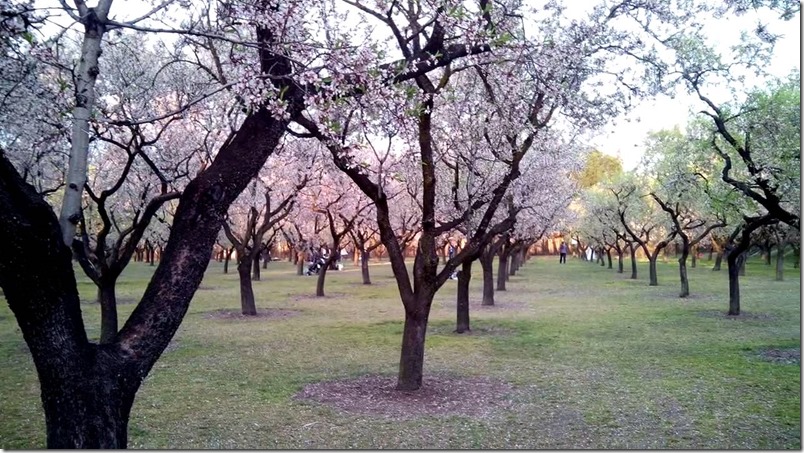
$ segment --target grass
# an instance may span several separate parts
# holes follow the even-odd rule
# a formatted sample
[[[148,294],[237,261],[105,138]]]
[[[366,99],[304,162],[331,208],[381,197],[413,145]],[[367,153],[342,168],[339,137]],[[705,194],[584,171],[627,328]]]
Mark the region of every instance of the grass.
[[[509,280],[507,291],[496,293],[496,308],[480,307],[480,265],[476,266],[471,291],[472,335],[454,335],[455,283],[450,280],[434,300],[426,348],[425,386],[429,375],[486,376],[513,384],[510,408],[483,419],[455,416],[427,416],[398,422],[344,411],[292,398],[305,384],[374,374],[395,375],[398,365],[403,313],[389,265],[381,263],[371,266],[373,286],[361,286],[359,270],[349,263],[346,272],[329,272],[325,298],[314,298],[314,277],[297,277],[289,263],[273,262],[255,287],[259,308],[296,310],[297,316],[248,320],[209,319],[209,311],[240,308],[236,274],[223,275],[220,263],[212,263],[171,348],[159,360],[139,392],[130,420],[130,447],[154,449],[183,448],[282,448],[377,449],[562,448],[801,449],[800,364],[764,361],[761,352],[767,349],[801,349],[800,273],[789,265],[784,282],[774,282],[774,267],[752,259],[741,282],[743,317],[724,317],[728,303],[726,270],[714,273],[706,260],[690,271],[691,298],[679,299],[676,265],[659,262],[659,287],[647,286],[647,263],[639,263],[640,280],[629,280],[630,268],[622,276],[597,265],[573,260],[562,266],[552,257],[534,259]],[[12,313],[4,303],[0,308],[0,448],[44,448],[44,425],[35,370]],[[120,280],[118,298],[137,300],[154,268],[134,262]],[[93,286],[82,278],[79,284],[89,336],[97,338],[99,314]],[[135,305],[120,305],[121,320]]]

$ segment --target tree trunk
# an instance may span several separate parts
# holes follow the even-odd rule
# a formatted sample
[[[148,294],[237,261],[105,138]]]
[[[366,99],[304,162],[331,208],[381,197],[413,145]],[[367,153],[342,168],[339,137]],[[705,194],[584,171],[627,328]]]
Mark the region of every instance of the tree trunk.
[[[681,288],[679,298],[686,298],[689,294],[689,285],[686,265],[686,261],[689,253],[689,247],[687,243],[683,243],[681,250],[681,255],[678,260],[679,264],[680,280]]]
[[[657,272],[656,268],[656,264],[658,257],[658,252],[649,256],[649,286],[658,286]]]
[[[727,256],[729,281],[729,308],[728,315],[736,316],[740,314],[740,299],[739,276],[739,270],[743,263],[744,259],[744,253],[734,253],[733,251]]]
[[[785,243],[781,243],[777,244],[776,267],[776,276],[775,281],[783,281],[784,277],[784,257]]]
[[[429,313],[429,305],[426,305],[428,309],[414,312],[406,309],[405,323],[403,333],[401,355],[398,378],[396,389],[406,391],[418,390],[422,386],[424,354],[425,338]],[[416,302],[416,306],[421,306],[422,304]]]
[[[302,252],[297,252],[293,255],[295,255],[295,262],[298,276],[303,276],[304,274],[304,270],[305,260],[303,256]]]
[[[462,333],[470,331],[469,296],[469,285],[471,278],[472,261],[467,259],[462,265],[462,269],[458,272],[457,293],[457,314],[456,333]]]
[[[617,249],[618,263],[618,268],[617,273],[621,274],[624,273],[623,253],[621,249]]]
[[[483,293],[482,306],[494,306],[494,289],[493,266],[494,254],[489,252],[484,252],[479,258],[483,272]]]
[[[260,273],[260,253],[254,253],[252,260],[253,264],[252,269],[252,281],[260,281],[261,276]]]
[[[117,277],[101,279],[98,289],[98,300],[101,310],[101,330],[100,343],[105,344],[112,343],[117,334],[118,330],[118,324],[117,307],[115,290]]]
[[[511,252],[510,258],[511,258],[509,270],[509,276],[515,276],[517,271],[518,271],[519,265],[519,257],[520,255],[518,250]]]
[[[608,269],[612,269],[613,267],[612,260],[611,249],[609,248],[607,249],[606,250],[606,254],[608,262]]]
[[[360,264],[361,268],[362,280],[364,285],[371,285],[370,275],[369,270],[369,261],[370,253],[364,250],[360,252]]]
[[[94,366],[88,363],[80,370],[59,376],[41,376],[40,381],[46,426],[47,444],[48,449],[68,449],[77,448],[100,449],[127,449],[127,427],[134,398],[140,383],[127,380],[117,364],[99,362],[113,362],[112,358],[96,347],[90,347],[96,353]],[[94,359],[86,358],[88,362]]]
[[[324,297],[325,293],[324,291],[326,274],[331,265],[334,263],[334,254],[337,253],[337,248],[334,248],[335,252],[332,252],[332,256],[323,264],[318,274],[316,286],[316,297]]]
[[[722,261],[723,257],[723,253],[722,251],[718,251],[716,255],[715,262],[713,266],[712,271],[720,271],[721,269]]]
[[[497,278],[497,284],[496,291],[506,291],[506,283],[508,275],[508,269],[507,271],[508,261],[508,253],[504,253],[499,255]]]
[[[691,247],[691,267],[696,269],[697,261],[698,247],[696,246]]]
[[[708,261],[710,261],[710,263],[713,259],[714,250],[714,246],[710,245],[708,253]]]
[[[232,247],[226,251],[224,262],[223,271],[224,274],[228,274],[229,265],[232,255],[234,251],[234,247]]]
[[[262,255],[262,269],[267,269],[267,266],[271,259],[271,254],[266,250]]]
[[[506,255],[506,271],[504,276],[505,278],[505,282],[511,281],[510,280],[510,276],[512,275],[511,270],[513,267],[513,258],[514,254],[509,251]]]
[[[238,264],[237,268],[239,276],[241,301],[241,311],[243,315],[254,316],[257,314],[251,278],[251,269],[254,261],[248,256],[238,256]]]
[[[636,256],[636,252],[634,247],[632,243],[629,246],[631,265],[632,272],[630,278],[631,279],[637,279],[637,271]]]

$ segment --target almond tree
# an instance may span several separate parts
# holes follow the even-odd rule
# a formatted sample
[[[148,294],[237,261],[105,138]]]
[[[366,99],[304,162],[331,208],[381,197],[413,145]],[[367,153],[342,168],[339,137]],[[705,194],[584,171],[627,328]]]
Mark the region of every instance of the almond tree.
[[[295,185],[287,178],[287,162],[275,161],[274,174],[281,172],[284,177],[274,179],[267,175],[261,175],[253,180],[251,186],[230,208],[226,220],[223,224],[223,230],[237,253],[237,267],[240,285],[241,311],[243,315],[255,316],[257,313],[252,280],[259,280],[259,258],[265,247],[265,236],[270,231],[289,214],[294,202],[296,193],[306,185],[308,178],[304,174]],[[232,227],[233,223],[240,228]],[[290,184],[282,184],[285,180]]]
[[[666,219],[657,211],[652,203],[648,203],[645,199],[647,195],[640,192],[636,187],[644,187],[650,183],[644,179],[640,182],[626,180],[620,187],[610,189],[617,201],[617,212],[621,223],[632,240],[641,247],[649,261],[649,286],[658,286],[656,263],[659,253],[674,239],[678,232],[665,225]],[[632,261],[634,256],[632,252]]]

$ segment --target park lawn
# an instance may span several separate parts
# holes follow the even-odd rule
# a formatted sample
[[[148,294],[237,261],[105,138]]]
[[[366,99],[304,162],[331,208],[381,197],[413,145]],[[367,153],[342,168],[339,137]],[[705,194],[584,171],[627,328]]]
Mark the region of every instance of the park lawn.
[[[273,262],[254,285],[258,308],[294,315],[243,320],[214,318],[209,315],[223,309],[239,310],[237,274],[222,274],[222,265],[213,261],[174,341],[143,383],[131,413],[129,444],[130,448],[388,449],[553,448],[801,449],[800,349],[800,274],[789,262],[784,282],[773,281],[774,269],[754,258],[741,282],[743,316],[725,317],[728,305],[726,269],[712,273],[710,261],[689,270],[692,297],[679,300],[676,263],[659,263],[659,287],[647,286],[647,263],[639,263],[640,279],[631,281],[628,260],[625,275],[575,258],[560,266],[557,257],[532,258],[508,283],[508,291],[496,293],[496,307],[480,307],[480,265],[475,265],[471,291],[472,334],[455,335],[455,281],[448,281],[433,303],[426,349],[424,386],[429,376],[485,377],[511,385],[499,387],[506,406],[483,417],[414,415],[402,420],[348,412],[294,396],[307,384],[372,375],[396,375],[404,314],[388,264],[372,264],[372,286],[361,285],[359,269],[349,262],[346,271],[328,273],[325,298],[314,298],[315,277],[298,277],[288,262]],[[12,313],[4,303],[0,311],[0,448],[44,448],[44,425],[35,370]],[[130,312],[154,268],[142,263],[131,263],[118,286],[121,320]],[[97,339],[99,314],[92,285],[82,277],[79,284],[89,336]]]

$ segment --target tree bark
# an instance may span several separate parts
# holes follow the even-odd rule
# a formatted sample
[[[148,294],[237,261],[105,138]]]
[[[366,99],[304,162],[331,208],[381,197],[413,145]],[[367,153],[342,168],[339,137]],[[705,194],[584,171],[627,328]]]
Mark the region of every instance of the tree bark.
[[[226,252],[224,260],[223,272],[224,274],[228,274],[229,262],[230,264],[231,257],[234,251],[234,247],[230,247]]]
[[[776,274],[775,281],[784,281],[784,251],[786,247],[784,242],[777,243],[776,268]]]
[[[364,250],[360,251],[360,261],[362,280],[364,285],[371,285],[370,275],[369,270],[369,263],[370,253]]]
[[[481,255],[479,259],[480,261],[483,273],[483,297],[481,305],[486,306],[491,306],[495,305],[494,296],[493,260],[495,255],[491,250],[486,250]]]
[[[251,269],[253,265],[253,260],[248,256],[238,256],[238,264],[237,268],[239,276],[241,301],[241,311],[243,315],[254,316],[257,314],[254,294],[251,277]]]
[[[632,242],[629,246],[631,266],[632,273],[631,274],[630,279],[637,279],[637,273],[636,252]]]
[[[294,254],[295,256],[296,272],[298,276],[303,276],[304,274],[304,270],[305,260],[303,256],[303,252],[297,252]]]
[[[716,255],[715,262],[713,266],[712,271],[720,271],[721,269],[723,256],[723,252],[722,251],[718,251]]]
[[[743,253],[735,253],[733,251],[729,253],[727,260],[728,264],[729,288],[729,308],[728,315],[736,316],[740,314],[740,299],[739,276],[739,269],[742,265],[745,258],[744,257]]]
[[[424,355],[425,338],[429,313],[429,304],[422,302],[415,303],[419,306],[427,306],[427,310],[415,311],[406,310],[403,333],[401,357],[397,385],[397,390],[410,391],[417,390],[422,386]]]
[[[252,281],[260,281],[261,277],[260,266],[260,253],[256,253],[252,252],[253,257],[252,258],[252,273],[251,277]]]
[[[457,291],[457,312],[456,333],[462,333],[470,331],[469,289],[471,277],[472,261],[467,260],[462,263],[462,269],[458,272]]]
[[[698,247],[696,246],[695,246],[691,248],[691,267],[696,269],[697,261]]]
[[[101,310],[101,329],[100,344],[106,344],[113,342],[118,332],[118,325],[117,304],[115,290],[117,277],[112,278],[108,277],[100,281],[98,285],[98,300]]]
[[[681,286],[679,298],[685,298],[689,296],[689,284],[686,265],[686,261],[689,253],[689,245],[685,240],[682,244],[681,255],[678,260],[679,264],[680,282]]]
[[[506,282],[508,279],[508,246],[506,245],[500,250],[499,255],[497,277],[497,282],[496,291],[506,291]]]
[[[658,286],[658,280],[657,275],[656,264],[658,257],[658,253],[654,256],[649,256],[649,286]]]

